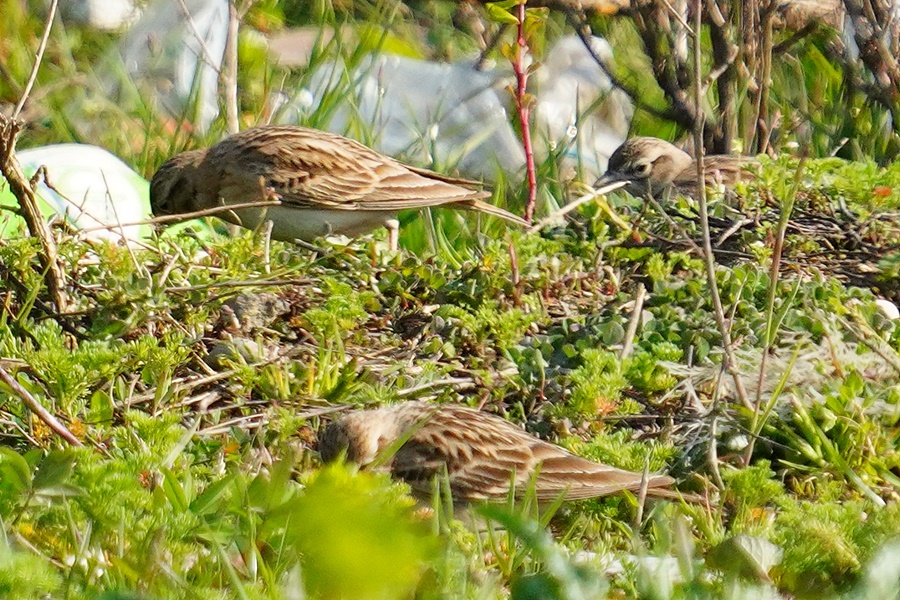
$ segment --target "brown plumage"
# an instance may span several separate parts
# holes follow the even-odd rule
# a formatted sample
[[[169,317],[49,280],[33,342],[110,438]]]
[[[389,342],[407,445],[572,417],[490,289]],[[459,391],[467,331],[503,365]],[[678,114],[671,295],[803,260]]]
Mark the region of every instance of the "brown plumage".
[[[266,219],[273,222],[272,236],[276,239],[311,241],[318,237],[333,234],[357,236],[381,226],[393,227],[399,210],[445,205],[488,213],[525,226],[521,218],[481,200],[491,194],[474,188],[480,183],[451,177],[410,166],[376,152],[358,142],[332,133],[296,126],[264,126],[246,130],[227,138],[211,148],[180,153],[162,165],[152,179],[150,195],[152,209],[155,215],[181,214],[226,205],[279,199],[280,206],[241,209],[221,212],[222,218],[253,229]]]
[[[630,181],[625,189],[634,196],[643,196],[648,193],[657,196],[670,189],[685,196],[694,196],[697,191],[697,168],[695,160],[688,154],[669,142],[653,137],[632,137],[625,142],[610,156],[607,171],[595,186],[599,186],[618,181]],[[710,187],[720,184],[730,185],[752,174],[746,168],[756,163],[755,158],[736,155],[712,155],[704,157],[705,177],[706,185]]]
[[[536,470],[535,493],[540,502],[550,502],[562,496],[567,500],[597,497],[641,488],[643,474],[615,468],[579,457],[556,445],[540,440],[502,418],[465,407],[449,405],[439,406],[423,402],[407,402],[383,408],[352,413],[330,424],[320,436],[319,451],[323,462],[330,462],[345,452],[347,460],[365,467],[373,462],[384,450],[405,436],[409,436],[387,463],[393,475],[407,482],[418,497],[427,498],[432,492],[432,480],[446,469],[454,502],[501,501],[507,498],[512,480],[519,494],[526,491]],[[662,489],[675,481],[665,475],[650,475],[647,480],[648,495],[675,496],[670,490]]]

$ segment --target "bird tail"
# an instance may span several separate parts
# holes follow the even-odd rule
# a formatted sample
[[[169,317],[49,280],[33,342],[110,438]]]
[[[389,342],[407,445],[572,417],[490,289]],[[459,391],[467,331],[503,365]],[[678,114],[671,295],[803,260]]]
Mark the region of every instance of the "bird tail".
[[[694,504],[714,504],[712,500],[708,497],[690,493],[681,492],[674,489],[656,487],[652,487],[647,490],[647,497],[670,499],[668,500],[681,501]]]
[[[507,211],[501,208],[483,201],[475,199],[471,199],[459,204],[468,209],[486,213],[495,216],[524,227],[528,227],[529,223],[522,218]]]

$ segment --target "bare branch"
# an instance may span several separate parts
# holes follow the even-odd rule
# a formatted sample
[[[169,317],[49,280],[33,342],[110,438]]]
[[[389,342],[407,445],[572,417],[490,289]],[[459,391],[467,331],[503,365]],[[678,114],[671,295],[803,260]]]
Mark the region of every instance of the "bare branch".
[[[184,0],[177,0],[187,24],[198,43],[201,51],[203,61],[216,71],[221,76],[221,70],[220,65],[213,59],[212,55],[207,46],[204,38],[199,31]]]
[[[0,114],[0,172],[7,180],[14,196],[18,199],[22,214],[31,235],[39,240],[42,251],[38,256],[44,271],[47,285],[58,312],[65,312],[68,304],[65,292],[65,275],[57,259],[57,248],[52,233],[39,208],[34,190],[21,168],[15,153],[15,144],[21,128],[20,122],[8,119]]]
[[[83,443],[48,411],[8,372],[0,365],[0,380],[10,387],[15,394],[21,399],[28,409],[49,427],[53,431],[70,443],[75,446],[83,446]]]
[[[730,324],[726,318],[717,284],[715,260],[712,248],[708,217],[703,152],[703,112],[698,109],[698,120],[693,132],[696,150],[697,188],[698,209],[703,240],[703,256],[707,276],[707,280],[717,324],[720,332],[724,352],[723,367],[733,378],[737,395],[744,406],[752,410],[753,406],[748,396],[738,369],[730,332]],[[693,36],[694,65],[694,100],[697,107],[701,106],[702,77],[701,62],[701,42],[699,34],[701,26],[702,0],[695,0],[695,25],[694,29],[697,34]]]
[[[52,0],[44,31],[40,42],[31,74],[24,90],[12,114],[11,120],[16,121],[23,108],[32,88],[37,76],[38,71],[42,62],[43,55],[46,48],[58,4],[58,0]]]
[[[145,225],[153,225],[180,222],[193,219],[216,215],[220,213],[249,208],[280,206],[281,202],[277,200],[266,200],[217,206],[192,212],[161,216],[136,222],[107,224],[99,226],[89,227],[80,229],[82,233],[87,233],[95,231]]]
[[[227,35],[222,68],[219,74],[220,84],[224,98],[227,125],[229,133],[234,134],[240,131],[237,81],[238,71],[238,42],[240,18],[234,0],[229,0],[229,18]]]

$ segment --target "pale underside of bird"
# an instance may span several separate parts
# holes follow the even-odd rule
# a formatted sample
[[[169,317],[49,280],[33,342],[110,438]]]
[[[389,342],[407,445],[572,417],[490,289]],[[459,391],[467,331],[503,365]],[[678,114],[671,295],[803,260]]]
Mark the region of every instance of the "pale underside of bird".
[[[392,246],[396,246],[396,217],[400,210],[439,206],[468,209],[491,214],[523,226],[525,220],[482,200],[491,194],[478,188],[481,183],[452,177],[410,166],[376,152],[358,142],[332,133],[296,126],[262,126],[234,134],[211,148],[184,152],[171,158],[158,169],[151,182],[151,207],[155,215],[183,214],[227,205],[277,201],[279,205],[223,210],[220,216],[230,222],[254,229],[266,221],[272,221],[272,238],[285,241],[301,240],[308,242],[329,235],[358,236],[384,225],[392,232]]]
[[[632,195],[642,197],[648,194],[657,197],[670,191],[686,196],[696,197],[698,176],[696,160],[687,153],[669,142],[653,137],[632,137],[622,144],[610,157],[606,173],[596,182],[595,187],[618,181],[629,181],[625,189]],[[752,177],[752,166],[758,163],[753,157],[733,155],[712,155],[704,157],[704,176],[706,188],[732,185],[740,180]]]
[[[365,467],[383,459],[385,450],[402,443],[383,464],[394,476],[408,483],[417,497],[427,499],[433,493],[435,477],[441,477],[446,472],[452,497],[455,503],[503,501],[508,497],[512,483],[518,496],[525,493],[533,483],[536,500],[546,503],[559,499],[572,500],[604,496],[627,490],[636,491],[646,486],[649,495],[673,497],[677,494],[665,488],[675,481],[666,475],[645,475],[594,462],[575,455],[556,445],[540,440],[500,417],[461,406],[449,405],[439,406],[424,402],[407,402],[383,408],[352,413],[330,424],[319,438],[319,452],[323,462],[330,462],[343,455],[348,461]]]

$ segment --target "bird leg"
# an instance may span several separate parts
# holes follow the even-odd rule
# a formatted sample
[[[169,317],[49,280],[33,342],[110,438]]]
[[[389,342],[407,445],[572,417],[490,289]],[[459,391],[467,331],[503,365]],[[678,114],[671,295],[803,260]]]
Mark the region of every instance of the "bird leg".
[[[388,231],[389,237],[389,247],[392,253],[398,251],[399,233],[399,220],[394,218],[385,220],[385,226]]]

